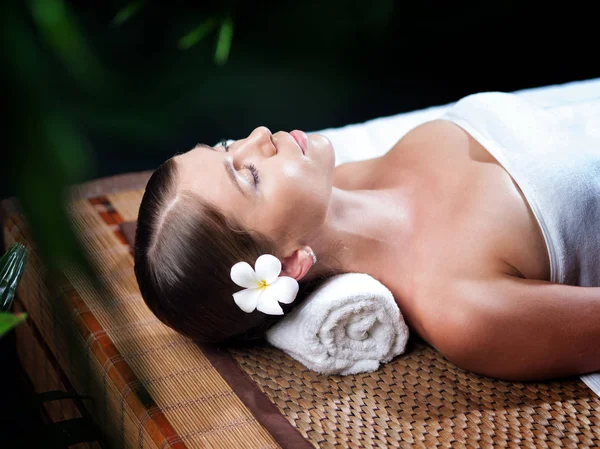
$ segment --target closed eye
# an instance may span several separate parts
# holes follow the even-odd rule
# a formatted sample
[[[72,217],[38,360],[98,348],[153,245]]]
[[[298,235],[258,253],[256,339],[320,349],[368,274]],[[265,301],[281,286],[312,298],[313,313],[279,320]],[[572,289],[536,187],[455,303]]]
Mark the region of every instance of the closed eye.
[[[219,141],[218,146],[222,146],[224,148],[225,152],[227,152],[229,151],[229,147],[228,140],[226,139],[222,139],[224,140]]]
[[[258,171],[255,166],[254,164],[247,164],[242,167],[248,170],[249,170],[252,175],[253,179],[253,183],[256,187],[260,181],[260,177]],[[222,139],[222,140],[218,142],[217,146],[221,146],[224,148],[225,152],[229,152],[229,148],[228,139]]]
[[[260,181],[260,176],[258,171],[254,164],[250,163],[251,164],[246,164],[241,168],[247,169],[251,174],[253,178],[253,185],[256,187]],[[237,178],[235,175],[235,171],[230,163],[225,162],[225,167],[232,180],[240,191],[246,195],[246,192],[243,191],[240,186],[237,182]],[[227,140],[223,139],[216,144],[215,147],[222,146],[226,152],[230,151],[229,150],[229,146]],[[200,143],[196,146],[204,147],[211,150],[216,151],[214,147],[211,147],[205,144],[200,144]]]
[[[255,164],[248,164],[243,167],[247,169],[251,172],[251,173],[253,177],[255,187],[260,181],[260,177],[258,171],[254,165]]]

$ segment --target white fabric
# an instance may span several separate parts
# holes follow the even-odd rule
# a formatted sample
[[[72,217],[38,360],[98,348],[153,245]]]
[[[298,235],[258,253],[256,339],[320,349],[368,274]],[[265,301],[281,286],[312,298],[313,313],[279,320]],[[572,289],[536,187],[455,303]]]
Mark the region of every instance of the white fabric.
[[[269,343],[285,352],[311,370],[324,374],[335,374],[344,375],[375,371],[380,365],[403,353],[409,337],[409,330],[390,290],[370,275],[358,273],[345,273],[329,278],[287,316],[267,331],[266,338]]]
[[[473,94],[462,99],[441,117],[462,127],[496,158],[520,187],[540,225],[550,257],[550,282],[587,287],[600,287],[600,134],[593,132],[600,114],[600,100],[598,105],[596,118],[589,127],[587,122],[576,122],[551,108],[543,108],[528,100],[513,94],[497,92]]]
[[[581,380],[591,389],[599,396],[600,396],[600,373],[592,373],[594,374],[589,374],[581,376],[580,377]]]
[[[331,128],[313,131],[326,135],[333,144],[336,155],[336,165],[348,162],[373,158],[384,154],[405,134],[416,126],[430,120],[441,118],[456,102],[438,105],[418,110],[375,119],[362,123],[352,124],[338,128]],[[560,85],[548,86],[521,90],[513,93],[544,108],[550,109],[565,121],[579,127],[580,132],[596,140],[600,137],[600,78],[588,80],[576,81]],[[375,359],[368,358],[362,366],[356,357],[362,356],[355,353],[355,361],[350,364],[346,361],[336,362],[323,353],[323,343],[318,343],[319,324],[324,322],[321,315],[310,316],[310,303],[315,298],[306,298],[302,318],[292,312],[278,324],[278,331],[271,332],[271,341],[289,354],[309,367],[320,364],[341,373],[368,371],[375,369]],[[600,373],[580,377],[590,388],[600,395]],[[334,310],[336,294],[327,298],[322,293],[318,298],[323,304],[314,308],[321,313],[328,299],[334,302],[329,309]],[[314,337],[308,345],[304,343],[308,337],[301,339],[300,335],[308,330],[314,330]],[[346,366],[345,368],[336,367],[336,363]],[[382,357],[381,362],[390,361]],[[288,331],[291,336],[284,336]],[[291,335],[298,336],[296,340]]]
[[[352,124],[337,128],[329,128],[313,131],[327,136],[333,144],[336,156],[336,165],[346,162],[369,159],[383,155],[405,134],[416,126],[430,120],[438,119],[456,102],[452,102],[444,105],[437,105],[418,110],[370,120],[362,123]],[[513,92],[543,107],[553,108],[565,118],[579,121],[598,131],[598,109],[600,105],[600,78],[588,80],[576,81],[559,85],[540,87]]]

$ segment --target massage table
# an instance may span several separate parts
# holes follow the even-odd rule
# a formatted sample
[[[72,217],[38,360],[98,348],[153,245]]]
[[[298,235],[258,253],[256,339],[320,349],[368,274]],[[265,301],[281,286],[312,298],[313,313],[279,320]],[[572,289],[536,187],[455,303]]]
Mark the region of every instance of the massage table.
[[[150,170],[96,179],[74,187],[68,209],[80,239],[109,289],[110,297],[101,299],[75,267],[49,277],[15,198],[4,199],[0,207],[4,251],[16,240],[30,247],[29,261],[17,293],[14,309],[28,312],[28,320],[15,329],[18,356],[37,392],[63,390],[90,397],[46,402],[46,412],[53,421],[84,416],[102,430],[102,438],[76,447],[133,448],[234,448],[255,449],[288,448],[505,447],[600,447],[600,399],[578,376],[542,382],[506,382],[460,370],[414,334],[409,340],[405,353],[371,373],[343,376],[314,373],[266,342],[250,348],[221,348],[199,345],[164,326],[145,306],[134,278],[131,240],[144,187]],[[321,131],[331,139],[336,152],[337,164],[381,155],[412,127],[439,116],[451,103]],[[544,106],[555,108],[568,117],[600,122],[600,78],[515,92]]]

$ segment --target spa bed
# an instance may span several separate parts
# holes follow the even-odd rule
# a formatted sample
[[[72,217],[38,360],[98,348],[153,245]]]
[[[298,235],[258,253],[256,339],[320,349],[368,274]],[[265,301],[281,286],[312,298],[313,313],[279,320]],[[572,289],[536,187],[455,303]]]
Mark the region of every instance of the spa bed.
[[[4,199],[0,208],[4,249],[17,240],[32,248],[27,269],[19,287],[14,309],[28,312],[28,321],[15,330],[18,355],[37,392],[60,389],[90,396],[91,400],[64,400],[51,402],[46,411],[54,421],[82,415],[90,417],[103,432],[103,439],[90,443],[89,447],[122,448],[237,448],[252,449],[283,448],[502,447],[600,447],[600,399],[579,377],[543,382],[504,382],[460,370],[416,336],[411,336],[405,353],[372,373],[344,376],[325,376],[310,371],[283,352],[267,344],[247,349],[217,349],[195,344],[161,324],[144,305],[134,277],[131,241],[138,209],[149,172],[138,172],[98,179],[74,187],[69,210],[81,239],[110,288],[110,300],[101,300],[76,270],[66,270],[49,281],[16,200]],[[443,105],[323,131],[334,143],[338,163],[375,157],[388,150],[408,129],[440,115],[450,105]],[[552,107],[570,119],[595,117],[600,124],[600,78],[526,90],[516,92],[546,107]]]

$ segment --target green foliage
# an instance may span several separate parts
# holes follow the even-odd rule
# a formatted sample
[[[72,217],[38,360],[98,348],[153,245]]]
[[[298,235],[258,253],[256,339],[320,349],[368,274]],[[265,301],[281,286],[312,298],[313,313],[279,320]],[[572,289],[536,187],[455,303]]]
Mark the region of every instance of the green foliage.
[[[231,43],[233,35],[233,21],[229,18],[222,22],[219,32],[219,35],[215,52],[214,60],[216,65],[222,65],[226,63],[228,58],[231,47]]]
[[[15,242],[5,253],[0,259],[0,312],[8,312],[11,308],[15,293],[20,280],[24,272],[28,257],[28,251],[22,243]]]
[[[1,337],[19,324],[23,322],[27,318],[27,314],[25,314],[0,313],[0,337]]]
[[[135,14],[139,12],[139,11],[143,5],[143,0],[139,0],[130,3],[125,6],[120,10],[117,13],[112,21],[112,24],[117,26],[122,25],[127,21],[132,18]]]
[[[16,314],[8,313],[11,308],[16,290],[24,272],[28,257],[27,249],[21,243],[15,242],[3,255],[0,259],[0,337],[25,320],[27,316],[26,314]]]
[[[214,30],[217,24],[217,20],[211,17],[203,21],[202,23],[180,38],[178,42],[178,48],[185,50],[189,49],[195,45],[206,36],[213,30]]]

